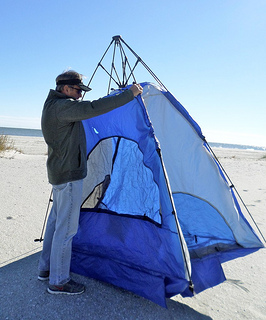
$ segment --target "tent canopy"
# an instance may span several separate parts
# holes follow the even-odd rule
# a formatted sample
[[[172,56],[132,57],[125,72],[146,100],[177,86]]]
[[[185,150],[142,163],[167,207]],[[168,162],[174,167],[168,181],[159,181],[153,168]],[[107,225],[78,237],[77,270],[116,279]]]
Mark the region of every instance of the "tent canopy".
[[[83,121],[85,132],[87,137],[88,175],[84,182],[83,199],[79,230],[73,241],[72,271],[108,282],[134,292],[165,307],[165,298],[181,293],[184,296],[191,295],[192,282],[196,293],[226,280],[221,267],[221,262],[232,259],[262,247],[262,243],[245,218],[237,202],[234,192],[217,162],[213,157],[198,125],[178,101],[163,87],[149,83],[143,83],[143,94],[124,106],[103,115]]]

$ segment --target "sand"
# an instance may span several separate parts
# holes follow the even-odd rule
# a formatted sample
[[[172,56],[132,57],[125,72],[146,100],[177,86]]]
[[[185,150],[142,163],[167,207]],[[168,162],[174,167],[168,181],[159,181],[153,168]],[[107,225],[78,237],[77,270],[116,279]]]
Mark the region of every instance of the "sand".
[[[205,319],[266,319],[266,252],[264,248],[250,255],[223,264],[225,275],[229,280],[213,288],[207,290],[191,298],[183,298],[179,295],[167,300],[168,309],[163,308],[143,298],[105,283],[73,274],[73,278],[86,284],[86,292],[79,296],[50,296],[46,291],[47,284],[37,280],[38,273],[37,268],[41,247],[40,242],[34,242],[35,237],[39,239],[51,189],[46,177],[46,147],[43,138],[29,137],[11,137],[14,141],[16,147],[20,152],[10,151],[0,155],[0,175],[1,179],[0,190],[1,203],[0,210],[1,225],[0,266],[1,283],[0,288],[0,319],[73,319]],[[266,165],[265,152],[214,148],[215,153],[236,187],[264,236],[266,235]]]

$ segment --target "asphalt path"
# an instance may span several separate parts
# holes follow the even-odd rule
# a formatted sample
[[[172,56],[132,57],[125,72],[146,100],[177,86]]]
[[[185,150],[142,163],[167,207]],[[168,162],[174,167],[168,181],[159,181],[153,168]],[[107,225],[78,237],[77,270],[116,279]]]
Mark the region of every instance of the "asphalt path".
[[[129,292],[116,287],[109,284],[75,274],[72,274],[73,279],[85,284],[87,290],[83,294],[74,296],[62,295],[52,295],[46,292],[47,285],[47,281],[40,281],[37,279],[38,273],[37,269],[40,252],[35,252],[14,262],[10,262],[0,269],[0,320],[50,320],[57,319],[68,320],[85,319],[96,320],[106,319],[110,320],[121,319],[143,319],[147,320],[166,319],[202,319],[206,320],[211,318],[196,311],[190,307],[179,302],[167,299],[167,308],[163,308],[150,301]]]

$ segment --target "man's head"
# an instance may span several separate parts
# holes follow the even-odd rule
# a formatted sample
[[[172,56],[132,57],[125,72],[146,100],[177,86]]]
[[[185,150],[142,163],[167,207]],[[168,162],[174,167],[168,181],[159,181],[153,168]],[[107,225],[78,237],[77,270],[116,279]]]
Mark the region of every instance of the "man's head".
[[[63,73],[59,75],[56,79],[56,91],[58,91],[65,94],[66,95],[75,99],[79,99],[82,95],[82,91],[90,91],[91,89],[87,86],[82,83],[82,75],[72,70]]]

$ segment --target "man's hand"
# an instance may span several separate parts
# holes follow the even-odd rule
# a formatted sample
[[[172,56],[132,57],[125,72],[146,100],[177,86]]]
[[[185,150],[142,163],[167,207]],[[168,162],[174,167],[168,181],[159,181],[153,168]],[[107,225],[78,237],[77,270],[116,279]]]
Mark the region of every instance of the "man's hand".
[[[133,84],[130,88],[131,91],[133,92],[134,96],[135,97],[140,94],[142,94],[143,90],[143,89],[140,84]]]

